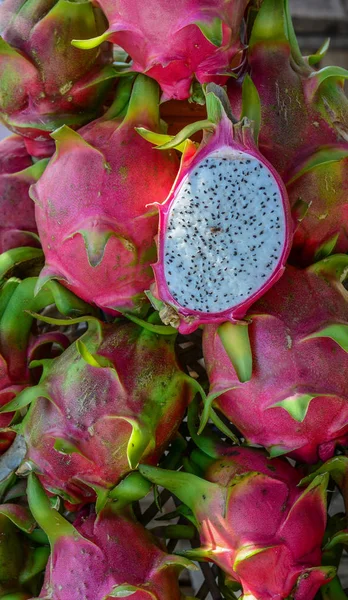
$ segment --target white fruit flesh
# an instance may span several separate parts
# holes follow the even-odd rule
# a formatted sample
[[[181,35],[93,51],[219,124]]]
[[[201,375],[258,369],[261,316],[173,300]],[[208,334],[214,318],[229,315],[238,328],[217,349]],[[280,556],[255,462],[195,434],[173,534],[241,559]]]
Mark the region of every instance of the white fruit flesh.
[[[164,246],[164,266],[166,283],[173,298],[183,307],[196,311],[211,313],[222,312],[245,301],[265,285],[277,267],[286,242],[286,224],[282,194],[275,177],[263,163],[251,155],[226,147],[213,152],[201,161],[181,183],[168,215]]]

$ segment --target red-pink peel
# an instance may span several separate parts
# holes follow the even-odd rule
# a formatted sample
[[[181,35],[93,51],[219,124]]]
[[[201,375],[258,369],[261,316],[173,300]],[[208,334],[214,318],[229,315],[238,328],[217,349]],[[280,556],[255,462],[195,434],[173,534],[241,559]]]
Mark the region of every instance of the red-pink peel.
[[[108,325],[95,320],[90,322],[88,331],[49,365],[46,360],[44,373],[38,386],[22,392],[15,401],[17,406],[32,403],[21,429],[28,446],[26,459],[38,473],[45,488],[53,493],[60,493],[70,504],[92,502],[96,496],[105,493],[119,483],[120,479],[136,467],[139,460],[156,463],[176,432],[193,393],[190,379],[181,369],[175,356],[173,335],[159,335],[147,329],[127,321]],[[12,403],[6,410],[14,408]]]
[[[347,275],[348,259],[345,255],[335,255],[303,270],[288,266],[281,280],[246,313],[250,324],[235,326],[227,324],[205,327],[203,347],[213,405],[223,412],[241,431],[250,443],[263,445],[274,455],[286,453],[300,460],[311,463],[331,457],[337,444],[346,443],[348,434],[348,400],[345,374],[348,368],[347,339],[348,323],[347,292],[340,281]],[[214,398],[216,392],[224,393]]]
[[[32,187],[30,193],[36,204],[36,220],[46,260],[45,267],[40,276],[41,282],[51,279],[58,279],[78,296],[110,312],[138,308],[144,301],[144,291],[149,288],[153,280],[151,265],[156,256],[154,237],[157,229],[158,218],[156,209],[148,206],[153,202],[161,200],[169,191],[177,173],[177,159],[174,152],[160,153],[139,136],[135,130],[135,126],[143,126],[161,130],[158,107],[158,85],[150,79],[140,75],[135,82],[126,116],[123,120],[105,118],[88,125],[77,133],[65,127],[55,132],[56,152],[38,183]]]
[[[324,50],[308,57],[302,57],[295,35],[289,9],[289,0],[263,0],[252,29],[248,47],[246,66],[260,97],[262,115],[259,142],[260,150],[273,165],[284,179],[304,160],[325,145],[341,143],[348,141],[348,103],[343,87],[344,81],[348,76],[348,71],[342,68],[331,66],[316,70],[315,65],[319,63],[324,54]],[[233,112],[238,115],[242,104],[242,89],[239,81],[231,80],[229,84],[229,95]]]
[[[155,79],[163,91],[162,100],[175,99],[179,100],[189,98],[192,91],[191,87],[195,77],[201,83],[213,82],[222,84],[227,80],[227,76],[241,65],[243,57],[243,44],[241,40],[240,30],[243,16],[249,0],[180,0],[174,4],[170,4],[165,0],[150,0],[145,3],[140,0],[134,0],[130,3],[126,0],[97,0],[97,4],[102,8],[109,22],[109,27],[105,34],[89,41],[75,40],[74,44],[81,48],[93,48],[97,44],[106,39],[122,47],[132,58],[131,70],[145,74]]]
[[[67,521],[50,506],[49,502],[37,480],[30,478],[28,485],[28,495],[31,509],[36,519],[49,537],[52,553],[46,571],[45,581],[39,597],[48,600],[71,600],[73,595],[73,600],[111,600],[116,597],[132,596],[134,600],[182,600],[177,580],[179,571],[186,567],[193,567],[192,563],[186,559],[167,554],[157,539],[139,523],[135,521],[132,511],[128,508],[118,509],[117,504],[107,506],[97,515],[93,512],[86,511],[78,516],[73,525]]]
[[[76,128],[98,116],[112,84],[115,74],[112,64],[112,48],[110,44],[105,44],[99,49],[82,52],[71,45],[71,40],[76,36],[88,37],[102,33],[106,25],[105,19],[99,8],[94,8],[90,2],[63,0],[38,0],[33,3],[22,0],[4,0],[0,7],[0,115],[8,128],[24,136],[28,143],[29,152],[36,156],[47,156],[46,151],[50,152],[52,143],[48,135],[59,126],[66,124]]]
[[[232,581],[241,583],[245,599],[260,600],[284,600],[290,597],[299,600],[305,596],[307,600],[312,600],[321,585],[329,581],[335,574],[334,567],[321,567],[321,546],[326,526],[326,490],[328,475],[319,475],[305,490],[297,487],[301,475],[288,463],[278,460],[273,462],[258,450],[233,447],[225,450],[217,460],[209,460],[207,456],[194,450],[192,468],[203,467],[200,471],[206,479],[182,472],[171,472],[149,466],[140,466],[141,473],[155,484],[166,487],[187,505],[192,510],[199,533],[201,546],[183,554],[194,559],[215,562]]]

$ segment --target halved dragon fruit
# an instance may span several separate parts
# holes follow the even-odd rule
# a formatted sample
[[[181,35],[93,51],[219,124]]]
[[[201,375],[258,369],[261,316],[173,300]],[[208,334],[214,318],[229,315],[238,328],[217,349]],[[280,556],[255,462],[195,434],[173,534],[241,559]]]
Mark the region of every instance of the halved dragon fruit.
[[[38,0],[31,2],[24,0],[4,0],[0,6],[0,114],[7,127],[16,133],[23,135],[30,153],[35,156],[44,157],[53,152],[53,144],[48,135],[59,126],[66,124],[76,128],[97,117],[102,111],[102,107],[115,77],[115,72],[112,66],[112,44],[105,44],[99,49],[82,52],[71,45],[71,40],[77,36],[88,37],[102,33],[106,25],[105,18],[99,8],[93,6],[91,2],[82,0]]]
[[[21,246],[39,246],[35,216],[35,207],[29,195],[29,186],[36,182],[43,172],[47,162],[43,160],[34,164],[26,149],[26,145],[21,137],[13,135],[0,141],[0,211],[1,215],[0,230],[0,254],[9,249]]]
[[[80,48],[91,49],[107,39],[122,47],[132,58],[131,70],[145,74],[155,79],[163,91],[162,100],[188,98],[191,94],[194,77],[201,83],[209,82],[224,83],[229,75],[242,63],[244,49],[240,32],[243,16],[249,0],[202,0],[198,2],[190,0],[180,0],[174,3],[169,3],[165,0],[149,0],[145,3],[141,0],[97,0],[96,4],[102,8],[109,22],[109,28],[103,35],[91,40],[75,40],[73,44]]]
[[[191,133],[200,129],[206,130],[203,141],[197,152],[195,145],[188,141],[183,152],[181,167],[173,188],[164,203],[157,205],[160,215],[158,243],[158,261],[154,266],[156,286],[153,294],[167,305],[160,313],[163,320],[179,327],[180,332],[189,333],[202,324],[235,321],[243,318],[249,306],[269,289],[282,275],[291,244],[292,226],[286,190],[280,178],[273,168],[258,152],[253,136],[252,124],[246,118],[237,124],[233,124],[226,95],[223,90],[214,84],[208,84],[206,92],[208,119],[187,127],[172,140],[160,147],[164,149],[181,144]]]
[[[121,119],[119,109],[124,109],[123,100],[124,88],[119,85],[115,102],[104,117],[87,125],[77,133],[64,126],[53,134],[56,144],[56,151],[39,181],[29,191],[36,204],[36,220],[46,262],[40,277],[41,284],[50,279],[58,279],[81,298],[113,313],[119,309],[136,309],[144,303],[144,293],[154,280],[151,265],[157,255],[154,239],[158,224],[157,211],[147,206],[168,194],[177,173],[178,161],[175,152],[160,153],[139,137],[134,128],[141,126],[153,128],[159,133],[162,129],[159,112],[159,87],[151,78],[139,74],[134,84],[125,117]]]
[[[193,395],[194,381],[182,371],[177,361],[174,347],[175,335],[158,335],[157,331],[163,332],[163,326],[146,323],[144,327],[128,321],[118,321],[111,326],[92,318],[87,332],[58,357],[50,361],[44,361],[44,371],[39,384],[22,392],[4,410],[13,410],[32,403],[21,427],[28,449],[22,472],[26,470],[27,462],[37,472],[45,488],[53,493],[59,493],[72,505],[94,501],[97,495],[100,504],[114,486],[142,460],[156,463],[179,427],[187,406]]]
[[[28,482],[28,499],[34,517],[49,537],[52,554],[46,570],[45,582],[39,597],[48,600],[81,600],[109,600],[131,596],[132,600],[181,600],[182,596],[178,584],[178,572],[184,568],[195,568],[191,561],[182,557],[167,554],[165,550],[154,536],[135,520],[130,508],[118,509],[117,504],[110,504],[98,514],[85,512],[79,515],[73,525],[53,508],[35,476],[30,475]]]
[[[321,566],[321,549],[326,523],[326,489],[329,478],[328,474],[318,475],[304,490],[298,487],[300,474],[283,460],[271,461],[259,450],[231,447],[212,459],[200,452],[194,451],[190,465],[191,470],[200,472],[200,477],[190,473],[169,471],[145,465],[140,466],[140,472],[152,482],[168,489],[191,509],[194,522],[199,532],[201,547],[186,551],[184,555],[195,560],[211,561],[218,565],[227,575],[226,584],[241,584],[243,591],[242,600],[313,600],[319,588],[335,576],[336,568],[329,566]]]
[[[246,313],[251,324],[234,326],[228,323],[221,326],[212,325],[205,328],[203,339],[203,351],[209,379],[212,405],[224,413],[241,431],[249,443],[262,445],[274,456],[286,453],[299,460],[311,463],[330,458],[339,444],[346,444],[348,439],[348,394],[346,373],[348,368],[348,293],[341,282],[348,274],[348,255],[333,255],[303,270],[288,266],[281,280]],[[209,400],[206,405],[205,418],[209,413]]]
[[[313,67],[321,61],[328,47],[327,41],[317,53],[307,57],[302,57],[292,23],[289,6],[289,0],[263,0],[253,25],[248,45],[246,65],[260,97],[262,116],[259,143],[260,150],[284,178],[308,157],[319,150],[323,145],[342,143],[348,141],[348,101],[343,88],[344,81],[348,76],[348,71],[340,67],[328,66],[316,71]],[[229,98],[234,112],[238,115],[242,108],[242,76],[239,81],[231,79],[228,85]]]

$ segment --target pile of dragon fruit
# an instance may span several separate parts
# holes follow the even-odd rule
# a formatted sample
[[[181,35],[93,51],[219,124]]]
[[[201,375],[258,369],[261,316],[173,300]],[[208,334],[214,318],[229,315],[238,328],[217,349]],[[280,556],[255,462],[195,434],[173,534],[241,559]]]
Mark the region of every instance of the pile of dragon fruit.
[[[128,597],[134,600],[183,600],[183,573],[209,563],[220,600],[348,600],[339,576],[341,560],[348,548],[348,522],[343,507],[348,508],[348,293],[344,286],[348,273],[348,102],[343,89],[348,72],[338,67],[319,68],[328,46],[327,42],[312,56],[301,56],[287,0],[25,0],[2,0],[0,7],[0,118],[11,134],[0,143],[0,600],[108,600]],[[189,119],[183,129],[163,120],[163,108],[170,101],[174,110],[197,105],[204,119]],[[157,521],[145,524],[140,507],[156,501]],[[171,514],[161,501],[165,492],[172,503]]]

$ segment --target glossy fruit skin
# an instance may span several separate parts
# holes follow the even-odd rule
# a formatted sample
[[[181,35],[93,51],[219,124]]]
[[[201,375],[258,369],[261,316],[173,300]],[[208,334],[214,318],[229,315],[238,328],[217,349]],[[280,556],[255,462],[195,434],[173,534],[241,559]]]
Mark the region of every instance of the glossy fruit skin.
[[[48,366],[37,388],[28,392],[33,402],[23,424],[22,431],[28,446],[26,461],[30,461],[45,488],[52,493],[59,493],[72,507],[94,501],[99,492],[111,490],[141,459],[155,464],[177,431],[192,395],[189,378],[182,372],[175,355],[173,336],[160,336],[128,321],[107,325],[95,320],[84,335]]]
[[[29,3],[22,0],[5,0],[0,6],[0,64],[1,84],[0,115],[6,126],[13,131],[22,135],[27,139],[28,149],[33,156],[43,157],[53,146],[49,136],[52,131],[64,123],[75,128],[95,118],[100,112],[115,75],[111,66],[112,56],[112,48],[110,44],[105,44],[99,49],[83,52],[70,45],[73,37],[97,35],[105,29],[105,19],[100,10],[88,2],[71,2],[67,0],[40,0],[35,3]]]
[[[250,74],[261,101],[261,124],[259,140],[260,150],[286,181],[295,168],[324,145],[343,143],[348,140],[348,103],[343,87],[344,80],[347,76],[347,71],[337,67],[326,67],[316,71],[314,67],[321,59],[320,55],[302,58],[294,33],[287,0],[268,0],[263,2],[257,15],[252,29],[247,52],[246,71]],[[230,80],[228,90],[232,109],[237,119],[242,109],[242,85],[243,75],[239,81]]]
[[[149,596],[161,600],[173,599],[178,600],[182,598],[177,581],[177,569],[180,561],[179,557],[172,557],[167,554],[158,541],[139,523],[135,521],[130,509],[124,509],[120,514],[110,507],[104,509],[98,516],[94,513],[86,511],[78,516],[74,522],[77,535],[63,536],[55,543],[50,561],[47,567],[45,581],[39,597],[55,600],[71,600],[71,589],[74,589],[74,600],[109,600],[115,596],[110,594],[120,586],[133,591],[133,600],[148,600]],[[84,558],[81,562],[81,554]]]
[[[271,462],[260,450],[232,447],[223,450],[218,460],[212,460],[198,450],[192,452],[190,465],[194,472],[200,470],[200,477],[189,473],[168,471],[144,465],[140,469],[142,474],[154,483],[166,487],[190,508],[200,537],[201,547],[186,551],[185,555],[193,559],[214,562],[227,574],[227,581],[240,584],[244,594],[243,598],[257,600],[284,600],[291,597],[297,600],[312,600],[320,587],[334,576],[336,570],[331,567],[321,567],[321,546],[326,524],[326,490],[328,475],[320,475],[306,489],[298,487],[301,474],[282,458]]]
[[[345,255],[334,255],[304,270],[288,266],[281,280],[261,299],[247,313],[252,363],[252,371],[249,378],[241,382],[220,338],[217,325],[206,327],[204,332],[203,349],[211,393],[228,390],[213,401],[213,405],[223,412],[245,435],[249,443],[260,444],[268,449],[273,456],[286,453],[299,460],[311,463],[332,457],[337,444],[346,443],[348,434],[348,404],[346,380],[344,374],[348,366],[347,346],[344,341],[348,323],[347,292],[340,281],[340,274],[345,272],[347,260]]]
[[[162,90],[162,101],[171,99],[182,100],[191,96],[194,77],[200,83],[214,82],[222,85],[227,81],[226,73],[231,73],[241,65],[243,50],[240,34],[241,23],[249,0],[219,0],[196,2],[189,0],[182,0],[170,6],[165,0],[151,0],[145,4],[138,0],[134,0],[131,4],[124,0],[98,0],[97,4],[102,8],[109,22],[109,30],[99,39],[107,39],[122,47],[132,58],[131,70],[149,75],[158,82]],[[90,48],[101,42],[97,38],[89,43],[78,42],[80,47]]]
[[[56,151],[45,172],[37,184],[31,187],[30,193],[36,204],[36,220],[46,260],[45,267],[40,276],[41,282],[51,279],[58,279],[78,296],[110,313],[117,314],[118,310],[139,310],[146,301],[145,292],[154,280],[150,264],[156,259],[155,237],[158,221],[156,210],[148,205],[166,196],[170,189],[177,173],[178,161],[174,151],[161,153],[140,137],[135,130],[135,126],[145,126],[160,131],[158,103],[158,85],[146,76],[138,76],[134,85],[128,111],[124,118],[104,118],[91,123],[76,133],[65,127],[55,132]],[[146,95],[147,103],[142,101]],[[55,185],[59,179],[60,187]]]

